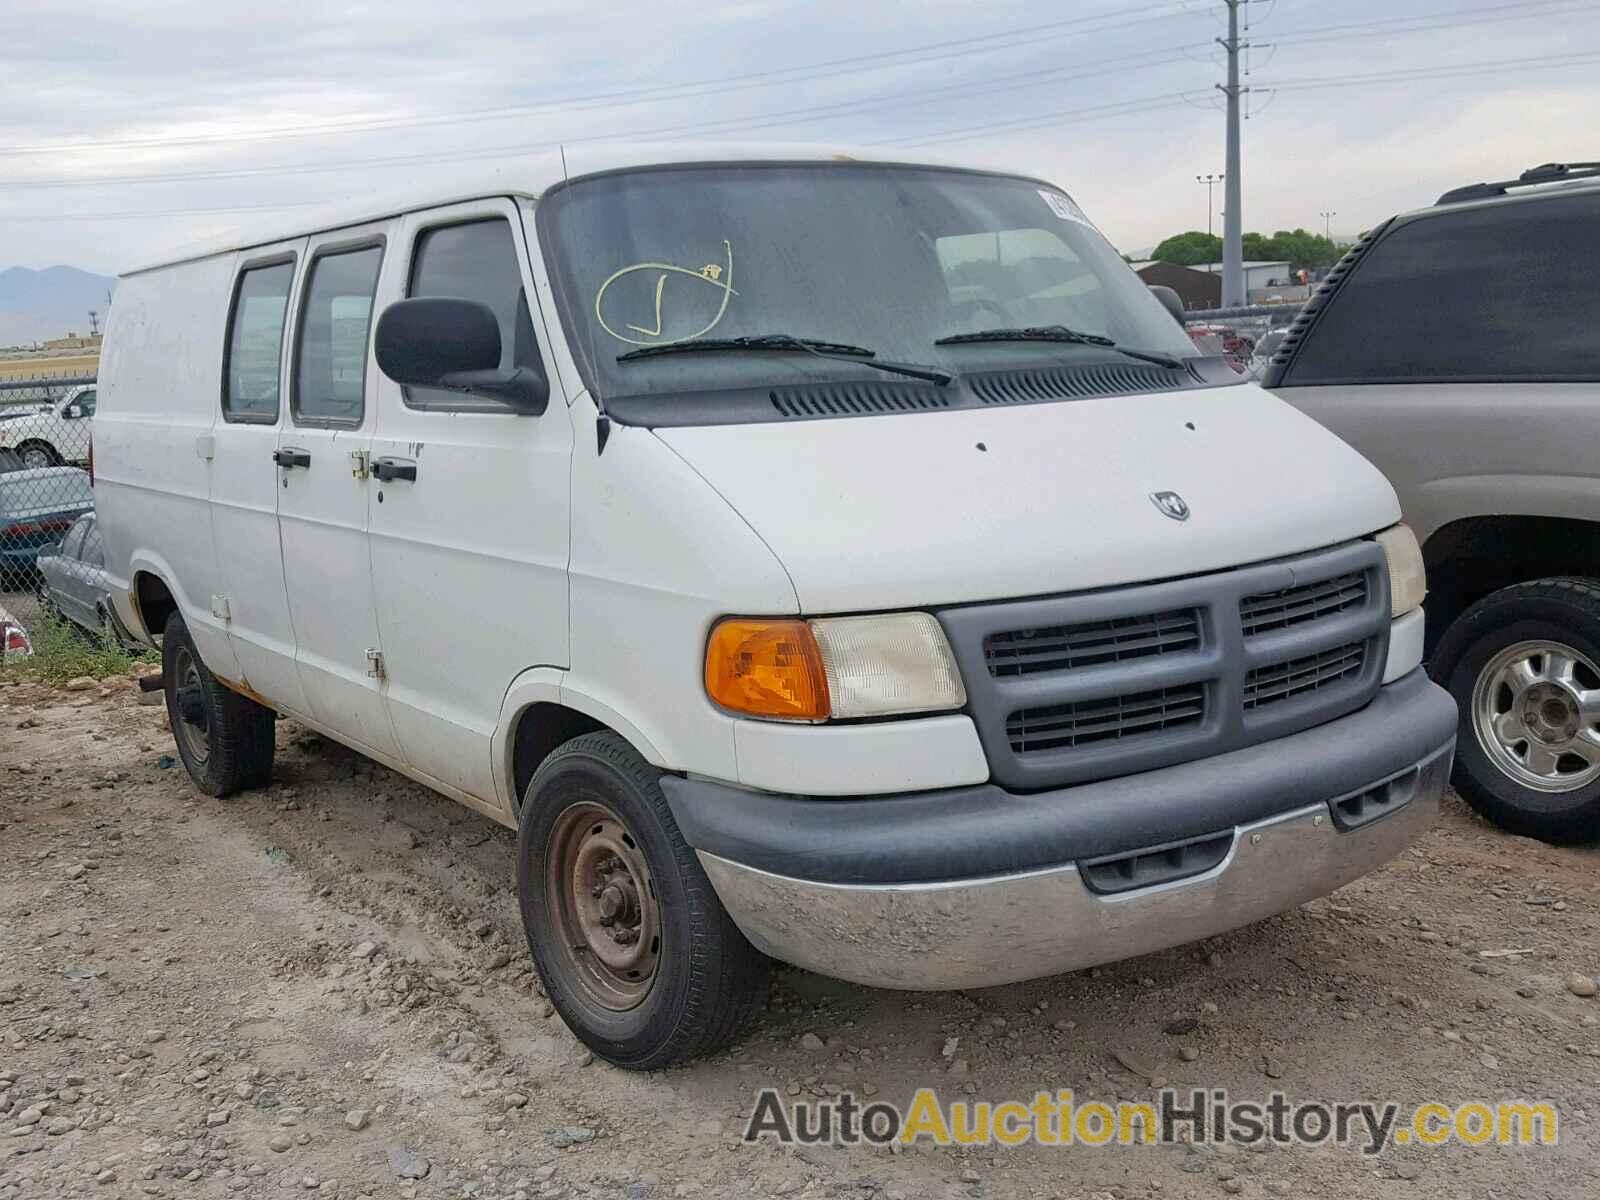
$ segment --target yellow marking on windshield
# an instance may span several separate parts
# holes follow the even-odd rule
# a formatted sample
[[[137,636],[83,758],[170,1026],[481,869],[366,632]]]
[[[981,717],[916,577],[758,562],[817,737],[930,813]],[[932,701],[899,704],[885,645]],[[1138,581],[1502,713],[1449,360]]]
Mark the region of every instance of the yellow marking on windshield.
[[[662,299],[667,276],[665,272],[658,276],[657,285],[655,291],[655,329],[646,329],[637,325],[629,324],[627,328],[651,337],[659,337],[662,328],[661,317]]]
[[[703,336],[717,326],[724,317],[732,296],[739,294],[731,285],[733,270],[733,256],[730,241],[724,239],[725,265],[708,264],[697,270],[669,263],[649,261],[630,265],[617,270],[603,281],[596,293],[594,303],[595,316],[602,329],[618,340],[637,346],[666,345]],[[721,302],[710,322],[700,329],[688,334],[662,339],[664,288],[669,274],[681,275],[719,289],[722,293]],[[655,329],[649,329],[629,323],[625,328],[646,336],[638,339],[618,332],[608,324],[603,313],[603,300],[608,288],[621,277],[643,271],[659,271],[655,292]]]

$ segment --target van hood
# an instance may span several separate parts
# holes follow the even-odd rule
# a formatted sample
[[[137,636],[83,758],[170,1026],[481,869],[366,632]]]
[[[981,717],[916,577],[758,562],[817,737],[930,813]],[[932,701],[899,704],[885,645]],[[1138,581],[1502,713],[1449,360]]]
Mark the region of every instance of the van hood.
[[[1252,384],[987,409],[725,426],[660,428],[655,432],[743,516],[790,572],[803,613],[879,610],[1041,595],[1190,575],[1311,550],[1375,532],[1400,520],[1399,503],[1387,480],[1351,447],[1301,413]],[[1154,495],[1175,492],[1189,511],[1185,520],[1166,515]]]

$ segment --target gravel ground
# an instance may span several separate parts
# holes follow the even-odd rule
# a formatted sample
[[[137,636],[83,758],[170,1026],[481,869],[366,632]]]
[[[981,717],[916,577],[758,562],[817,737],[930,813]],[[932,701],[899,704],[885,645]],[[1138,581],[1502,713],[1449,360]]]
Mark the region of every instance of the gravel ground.
[[[990,990],[922,996],[873,991],[781,969],[764,1020],[727,1054],[645,1077],[593,1062],[545,1003],[515,916],[511,833],[285,720],[273,786],[221,802],[199,796],[175,766],[163,708],[141,705],[129,679],[72,690],[0,681],[0,1198],[115,1196],[719,1197],[879,1198],[1316,1196],[1393,1198],[1591,1196],[1600,1161],[1594,1118],[1600,1070],[1600,1001],[1572,994],[1569,976],[1600,971],[1596,849],[1554,849],[1494,832],[1452,798],[1436,828],[1397,862],[1327,899],[1222,938],[1088,972]],[[1254,1097],[1280,1086],[1294,1099],[1551,1099],[1563,1113],[1561,1145],[1536,1149],[1396,1147],[1372,1158],[1343,1147],[948,1150],[742,1144],[740,1134],[759,1087],[820,1096],[845,1088],[905,1103],[920,1085],[996,1100],[1072,1087],[1081,1101],[1148,1098],[1152,1077]]]

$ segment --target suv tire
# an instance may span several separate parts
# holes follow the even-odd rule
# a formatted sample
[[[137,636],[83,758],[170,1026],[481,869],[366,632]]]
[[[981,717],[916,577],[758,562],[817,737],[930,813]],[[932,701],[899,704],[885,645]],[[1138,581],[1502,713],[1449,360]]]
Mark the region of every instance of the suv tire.
[[[166,624],[162,641],[163,680],[168,714],[179,756],[196,787],[209,796],[222,797],[270,782],[274,751],[275,712],[221,685],[201,660],[180,613],[173,612]]]
[[[1512,832],[1562,844],[1600,836],[1600,662],[1600,581],[1578,578],[1549,578],[1504,588],[1475,603],[1445,631],[1433,659],[1432,673],[1456,698],[1460,712],[1454,785],[1481,815]],[[1578,739],[1593,739],[1579,744],[1582,755],[1564,749]]]
[[[541,764],[526,789],[519,824],[518,897],[529,947],[554,1007],[579,1039],[605,1060],[629,1070],[652,1070],[711,1052],[730,1042],[766,996],[769,961],[751,946],[722,906],[693,851],[684,840],[659,785],[659,774],[624,739],[608,731],[582,735],[562,745]]]

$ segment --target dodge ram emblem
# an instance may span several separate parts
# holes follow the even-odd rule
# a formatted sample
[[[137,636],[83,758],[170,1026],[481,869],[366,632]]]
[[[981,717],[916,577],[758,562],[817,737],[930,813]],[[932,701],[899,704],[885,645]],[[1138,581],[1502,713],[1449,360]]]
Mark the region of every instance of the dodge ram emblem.
[[[1151,500],[1158,509],[1166,516],[1177,521],[1186,521],[1190,515],[1190,508],[1181,496],[1175,492],[1169,491],[1160,491],[1149,494]]]

